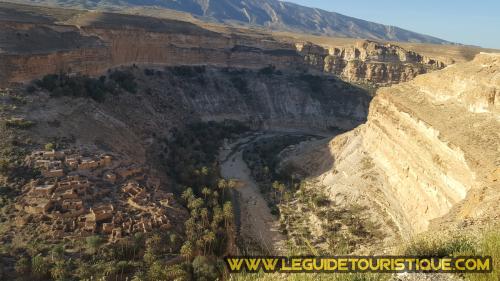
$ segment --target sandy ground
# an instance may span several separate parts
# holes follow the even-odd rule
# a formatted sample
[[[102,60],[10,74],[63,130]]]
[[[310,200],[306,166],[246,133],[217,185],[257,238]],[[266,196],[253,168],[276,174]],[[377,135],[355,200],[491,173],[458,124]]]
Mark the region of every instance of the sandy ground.
[[[286,237],[279,232],[279,225],[278,218],[272,214],[256,183],[251,176],[250,171],[246,164],[242,158],[242,147],[251,140],[247,137],[239,140],[221,151],[220,158],[222,160],[221,167],[221,173],[224,178],[229,179],[238,179],[242,184],[237,189],[237,203],[240,210],[240,226],[239,233],[244,242],[254,242],[259,244],[260,248],[264,250],[264,253],[269,253],[277,255],[283,252]]]

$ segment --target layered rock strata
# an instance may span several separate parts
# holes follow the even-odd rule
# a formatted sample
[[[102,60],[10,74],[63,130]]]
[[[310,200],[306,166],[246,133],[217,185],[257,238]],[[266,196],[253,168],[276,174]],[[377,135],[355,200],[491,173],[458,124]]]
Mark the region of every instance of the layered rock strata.
[[[416,77],[417,75],[444,68],[445,63],[421,55],[392,44],[387,44],[371,41],[360,41],[353,45],[342,47],[332,47],[327,49],[307,43],[300,43],[296,44],[298,50],[303,55],[306,62],[327,73],[333,73],[348,81],[357,82],[365,82],[377,85],[385,85],[408,81]]]
[[[471,225],[498,221],[500,214],[497,204],[500,197],[500,104],[500,54],[480,54],[471,62],[450,66],[443,70],[420,76],[410,82],[380,89],[370,105],[367,123],[348,133],[336,137],[327,145],[305,146],[289,156],[285,162],[292,163],[306,170],[317,189],[327,193],[336,204],[348,205],[354,202],[368,207],[374,217],[378,217],[388,233],[396,228],[398,234],[406,237],[433,228],[449,228],[455,225]]]
[[[175,20],[120,14],[53,9],[46,9],[39,15],[30,10],[30,17],[27,21],[24,13],[17,17],[11,6],[0,6],[0,12],[11,15],[0,21],[0,83],[29,81],[47,74],[59,73],[99,75],[114,67],[133,64],[156,65],[206,65],[248,68],[260,68],[271,65],[288,70],[308,70],[315,69],[337,75],[347,80],[357,82],[366,82],[377,86],[411,80],[419,74],[443,67],[442,63],[421,56],[398,47],[369,41],[340,49],[323,47],[308,43],[297,43],[292,39],[279,39],[273,35],[249,29],[245,30],[208,28],[193,23]],[[63,21],[54,18],[63,17]]]

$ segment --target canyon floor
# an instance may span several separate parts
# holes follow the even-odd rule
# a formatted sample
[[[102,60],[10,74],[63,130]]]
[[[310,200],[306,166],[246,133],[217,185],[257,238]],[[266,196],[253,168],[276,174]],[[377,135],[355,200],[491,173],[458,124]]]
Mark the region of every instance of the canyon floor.
[[[227,275],[220,257],[239,254],[306,255],[427,255],[431,256],[492,255],[499,268],[500,178],[500,55],[497,51],[468,46],[435,45],[325,37],[221,25],[173,14],[115,13],[0,3],[0,280],[222,280],[461,280],[499,280],[498,269],[491,274],[465,275],[279,275]]]
[[[286,239],[279,230],[279,221],[277,217],[272,214],[266,202],[242,157],[242,150],[244,146],[256,138],[249,137],[241,139],[230,145],[220,154],[220,158],[223,159],[221,166],[221,175],[227,179],[236,179],[242,184],[233,191],[236,195],[235,203],[240,211],[239,218],[239,227],[238,232],[241,238],[242,243],[241,247],[250,247],[257,246],[257,250],[262,250],[261,254],[266,253],[277,255],[284,253]],[[253,251],[258,252],[253,249],[249,249],[249,254]],[[257,136],[261,138],[266,136]]]

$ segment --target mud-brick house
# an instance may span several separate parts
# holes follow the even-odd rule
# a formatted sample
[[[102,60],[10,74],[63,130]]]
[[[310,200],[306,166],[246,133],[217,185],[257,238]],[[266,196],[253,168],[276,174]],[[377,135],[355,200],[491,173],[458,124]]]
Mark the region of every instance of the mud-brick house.
[[[88,179],[77,175],[73,176],[68,176],[61,181],[59,183],[59,189],[65,189],[63,190],[71,189],[75,190],[79,195],[84,195],[90,187],[90,183]]]
[[[87,220],[92,221],[98,222],[113,218],[113,214],[114,208],[112,204],[104,204],[106,205],[102,205],[95,207],[90,208],[90,212],[87,216]]]
[[[47,178],[51,178],[60,177],[64,176],[64,171],[61,169],[50,169],[52,170],[48,170],[42,171],[42,176],[46,177]]]
[[[141,167],[133,165],[133,166],[121,168],[116,170],[117,175],[121,177],[122,179],[126,179],[132,176],[142,173],[143,169]]]
[[[69,158],[66,158],[65,161],[66,165],[70,168],[73,169],[73,170],[78,168],[79,161],[78,157],[73,157]]]
[[[90,158],[84,158],[80,160],[82,161],[78,164],[78,170],[90,170],[99,167],[100,163],[94,159]]]
[[[25,203],[24,207],[24,211],[30,214],[38,215],[43,214],[47,214],[49,210],[53,207],[54,203],[52,200],[44,198],[28,198]]]
[[[33,186],[28,195],[31,197],[44,197],[49,198],[57,187],[56,184],[46,184],[36,185],[33,181]]]
[[[144,192],[144,191],[137,182],[133,181],[129,181],[122,187],[122,191],[132,197]]]
[[[111,165],[112,163],[112,156],[104,154],[99,157],[99,162],[101,167],[105,167]]]
[[[84,208],[84,205],[82,200],[80,199],[64,199],[61,203],[61,207],[62,209],[67,211],[76,210],[80,210]]]
[[[61,200],[70,199],[78,199],[79,197],[78,193],[73,189],[69,188],[70,189],[62,189],[58,188],[54,193],[52,197],[53,197],[53,199]]]

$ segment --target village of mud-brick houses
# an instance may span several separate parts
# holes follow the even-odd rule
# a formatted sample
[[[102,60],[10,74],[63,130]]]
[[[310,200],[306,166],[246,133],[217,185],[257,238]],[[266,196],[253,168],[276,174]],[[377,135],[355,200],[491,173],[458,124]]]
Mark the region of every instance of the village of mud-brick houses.
[[[54,238],[75,237],[82,237],[96,234],[107,235],[110,242],[115,242],[122,238],[138,232],[149,232],[155,229],[168,229],[172,227],[168,214],[174,212],[178,207],[171,193],[167,193],[159,189],[159,181],[148,177],[144,167],[138,165],[122,163],[109,154],[82,154],[78,149],[57,150],[48,150],[34,151],[26,160],[26,164],[41,171],[42,178],[32,181],[24,187],[23,195],[16,203],[16,209],[38,219],[40,223],[46,224]]]

